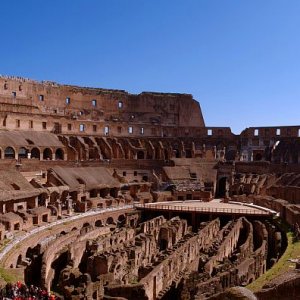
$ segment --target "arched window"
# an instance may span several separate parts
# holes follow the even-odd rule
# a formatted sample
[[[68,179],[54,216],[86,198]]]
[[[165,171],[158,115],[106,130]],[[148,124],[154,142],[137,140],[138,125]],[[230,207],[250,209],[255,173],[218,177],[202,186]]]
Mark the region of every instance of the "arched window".
[[[28,156],[28,150],[26,148],[22,147],[19,149],[18,157],[21,158],[27,158]]]
[[[31,158],[41,159],[40,158],[40,150],[37,148],[33,148],[31,151]]]
[[[55,159],[58,160],[63,160],[64,158],[64,153],[62,149],[58,148],[55,153]]]
[[[4,152],[4,157],[10,159],[15,159],[15,150],[11,147],[7,147]]]
[[[52,158],[52,152],[50,148],[46,148],[43,152],[43,159],[46,160],[51,160]]]

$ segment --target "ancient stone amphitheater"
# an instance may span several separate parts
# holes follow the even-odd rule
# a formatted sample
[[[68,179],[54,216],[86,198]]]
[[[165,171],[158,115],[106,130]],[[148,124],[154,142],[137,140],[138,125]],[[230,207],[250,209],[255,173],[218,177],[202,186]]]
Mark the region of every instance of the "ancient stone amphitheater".
[[[18,280],[53,291],[65,299],[173,299],[299,299],[300,281],[298,270],[300,207],[300,126],[256,127],[247,128],[238,135],[233,134],[229,127],[206,127],[199,104],[190,94],[157,93],[146,92],[136,95],[125,91],[62,85],[52,82],[37,82],[29,79],[1,76],[0,81],[0,269],[1,285]]]

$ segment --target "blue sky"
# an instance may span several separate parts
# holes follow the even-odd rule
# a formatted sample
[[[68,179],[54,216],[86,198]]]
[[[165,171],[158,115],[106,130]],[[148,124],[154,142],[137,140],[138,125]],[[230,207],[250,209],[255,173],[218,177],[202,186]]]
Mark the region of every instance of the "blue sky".
[[[242,129],[252,126],[261,126],[296,125],[300,124],[300,0],[122,0],[10,0],[1,2],[0,13],[1,40],[0,45],[0,74],[21,76],[41,80],[50,80],[62,83],[108,88],[124,89],[132,93],[152,91],[190,93],[200,102],[207,126],[230,126],[235,133],[239,133]]]

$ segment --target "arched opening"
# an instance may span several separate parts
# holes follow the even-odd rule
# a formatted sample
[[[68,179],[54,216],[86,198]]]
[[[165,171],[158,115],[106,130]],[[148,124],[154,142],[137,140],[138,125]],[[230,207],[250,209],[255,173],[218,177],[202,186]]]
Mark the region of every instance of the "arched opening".
[[[180,151],[178,149],[174,149],[173,151],[176,158],[180,158]]]
[[[89,227],[90,225],[90,224],[86,222],[86,223],[83,224],[82,228]]]
[[[40,150],[37,148],[33,148],[31,151],[31,158],[40,159]]]
[[[28,285],[34,285],[39,286],[40,284],[41,275],[42,263],[42,255],[44,255],[40,253],[40,244],[39,244],[33,248],[29,247],[27,250],[26,255],[27,260],[29,259],[30,263],[26,268],[24,272],[24,276],[25,284]]]
[[[105,189],[100,189],[100,196],[101,198],[105,198],[110,192],[111,191],[107,188],[103,188]]]
[[[58,148],[55,153],[55,159],[58,160],[63,160],[64,158],[64,153],[62,149]]]
[[[263,158],[261,153],[257,153],[254,158],[255,161],[261,161],[262,159]]]
[[[119,192],[118,188],[113,188],[111,189],[110,190],[110,194],[112,197],[117,198],[118,196],[118,190]]]
[[[47,208],[49,208],[51,212],[51,216],[57,216],[58,214],[58,210],[55,206],[51,205],[48,205]]]
[[[166,239],[160,239],[159,243],[159,247],[160,251],[163,251],[167,249],[168,243]]]
[[[4,158],[9,159],[15,159],[15,150],[11,147],[7,147],[4,152]]]
[[[106,222],[107,225],[110,225],[114,223],[114,221],[112,217],[109,217]]]
[[[218,183],[216,196],[219,197],[225,197],[226,193],[227,178],[225,177],[223,177],[219,179]]]
[[[137,154],[137,159],[144,159],[144,152],[142,151],[138,151]]]
[[[52,290],[59,291],[59,278],[62,270],[67,266],[68,262],[68,253],[67,251],[60,254],[58,258],[52,262],[51,267],[54,271],[54,277],[52,281],[51,288]]]
[[[14,226],[14,230],[16,231],[20,230],[20,223],[15,223]]]
[[[117,222],[118,226],[119,227],[123,227],[124,226],[126,222],[126,218],[125,215],[120,215],[118,218]]]
[[[165,149],[164,152],[164,158],[165,160],[169,160],[169,154],[167,149]]]
[[[236,156],[236,150],[230,150],[226,152],[225,157],[227,161],[234,161]]]
[[[43,160],[51,160],[52,158],[52,152],[50,148],[46,148],[43,152]]]
[[[186,158],[192,158],[192,153],[191,149],[186,149],[185,152],[186,156],[185,154]]]
[[[23,159],[28,157],[28,150],[26,148],[22,147],[19,149],[18,156],[18,157]]]
[[[102,221],[100,220],[98,220],[95,222],[95,226],[98,227],[102,227]]]
[[[97,189],[94,189],[90,191],[90,198],[96,198],[98,194]]]

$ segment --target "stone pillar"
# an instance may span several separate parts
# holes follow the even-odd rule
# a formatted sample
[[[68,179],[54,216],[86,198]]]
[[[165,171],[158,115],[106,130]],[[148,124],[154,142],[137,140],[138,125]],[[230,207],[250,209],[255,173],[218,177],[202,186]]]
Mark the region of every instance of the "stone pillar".
[[[61,201],[59,200],[55,201],[57,202],[58,215],[56,216],[61,217],[62,215],[62,210]]]
[[[68,215],[72,215],[73,213],[73,203],[72,199],[70,195],[69,194],[66,198],[67,204],[67,211]]]
[[[250,151],[249,152],[250,161],[253,161],[253,151],[252,150]],[[248,160],[249,162],[249,159]]]
[[[214,158],[217,159],[217,147],[215,146],[213,147],[214,151]]]
[[[50,195],[48,195],[45,199],[45,207],[48,207],[48,205],[50,201]]]

